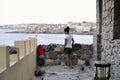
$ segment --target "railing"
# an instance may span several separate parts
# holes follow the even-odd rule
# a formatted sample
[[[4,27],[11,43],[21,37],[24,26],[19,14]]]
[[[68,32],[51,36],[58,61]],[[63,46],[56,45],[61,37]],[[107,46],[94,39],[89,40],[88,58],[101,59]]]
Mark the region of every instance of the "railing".
[[[26,40],[16,41],[14,43],[14,47],[16,47],[17,51],[18,52],[14,54],[10,54],[10,46],[0,46],[0,74],[6,70],[13,66],[21,60],[26,56],[30,54],[31,53],[36,50],[37,43],[37,39],[35,38],[30,38]]]

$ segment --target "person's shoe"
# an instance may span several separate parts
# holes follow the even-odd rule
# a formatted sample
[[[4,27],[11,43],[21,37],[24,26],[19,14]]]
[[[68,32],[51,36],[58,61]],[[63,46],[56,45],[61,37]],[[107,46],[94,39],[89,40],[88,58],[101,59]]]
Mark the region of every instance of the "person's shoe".
[[[68,67],[71,69],[73,69],[73,66]]]

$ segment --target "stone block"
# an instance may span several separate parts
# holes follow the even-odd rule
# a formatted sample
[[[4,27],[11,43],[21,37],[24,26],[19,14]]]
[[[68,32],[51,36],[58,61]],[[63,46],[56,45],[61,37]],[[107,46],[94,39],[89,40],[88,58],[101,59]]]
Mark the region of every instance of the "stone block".
[[[85,60],[82,60],[78,59],[77,65],[81,65],[80,66],[85,64]]]
[[[54,64],[54,60],[52,59],[48,59],[46,60],[45,61],[45,66],[49,66]]]

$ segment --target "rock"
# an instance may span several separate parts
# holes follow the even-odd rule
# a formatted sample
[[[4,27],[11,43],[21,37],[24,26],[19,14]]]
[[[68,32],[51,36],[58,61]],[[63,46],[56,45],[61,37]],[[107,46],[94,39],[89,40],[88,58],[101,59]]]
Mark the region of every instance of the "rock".
[[[86,44],[82,45],[82,49],[89,50],[90,48],[90,46],[88,45],[84,45]]]
[[[81,44],[79,44],[75,43],[73,46],[73,51],[76,51],[81,49]]]
[[[76,57],[72,57],[72,64],[73,66],[77,65],[78,59]]]
[[[45,50],[46,52],[53,51],[55,47],[58,47],[54,44],[50,44],[46,46]]]
[[[54,51],[62,51],[62,48],[59,46],[57,46]]]
[[[80,66],[85,64],[85,61],[83,60],[78,59],[78,61],[77,65],[81,65]]]
[[[65,62],[62,61],[61,64],[63,67],[65,64]]]
[[[54,60],[52,59],[49,59],[45,60],[45,65],[48,66],[49,66],[54,64]]]
[[[82,58],[81,57],[83,54],[83,50],[81,48],[79,51],[78,49],[75,53],[74,51],[74,56],[75,54],[78,58]]]
[[[57,58],[54,62],[55,65],[60,65],[61,61],[58,59]]]
[[[86,66],[89,66],[90,64],[89,60],[86,60],[85,62]]]
[[[50,52],[46,54],[48,54],[48,59],[57,59],[57,52],[55,51],[48,51]]]

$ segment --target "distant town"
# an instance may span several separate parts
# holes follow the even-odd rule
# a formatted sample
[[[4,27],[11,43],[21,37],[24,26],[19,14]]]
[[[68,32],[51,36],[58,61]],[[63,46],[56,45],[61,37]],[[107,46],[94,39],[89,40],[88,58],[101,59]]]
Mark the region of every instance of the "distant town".
[[[79,23],[81,22],[69,22],[66,24],[40,24],[36,23],[28,24],[22,24],[8,25],[1,25],[0,28],[5,29],[12,29],[15,31],[9,32],[7,33],[50,33],[57,34],[61,33],[59,34],[63,33],[65,27],[68,26],[69,26],[71,31],[70,32],[74,34],[93,34],[95,32],[96,28],[96,22],[90,22],[82,21],[84,22]]]

